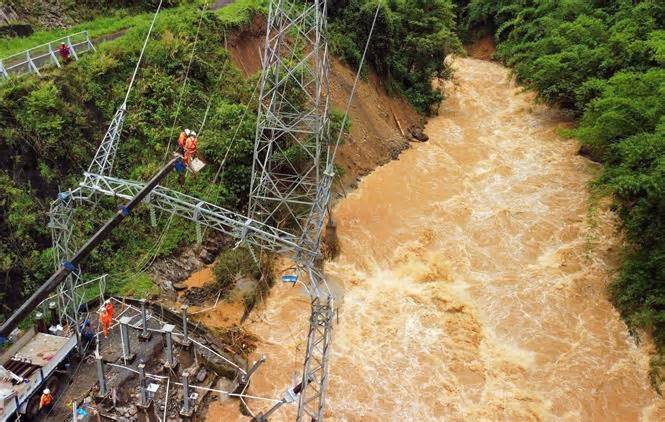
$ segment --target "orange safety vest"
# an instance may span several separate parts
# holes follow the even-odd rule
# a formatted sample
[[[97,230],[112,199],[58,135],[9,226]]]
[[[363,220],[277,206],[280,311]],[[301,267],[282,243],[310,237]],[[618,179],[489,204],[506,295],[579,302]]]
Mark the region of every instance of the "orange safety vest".
[[[114,305],[111,303],[109,303],[105,305],[105,309],[109,315],[111,319],[113,318],[114,310]]]
[[[41,409],[46,406],[48,406],[53,402],[53,398],[51,394],[42,394],[39,407]]]
[[[101,314],[100,319],[101,323],[106,327],[110,325],[112,321],[112,316],[107,312],[109,311],[103,310]]]
[[[179,146],[184,148],[184,144],[187,137],[186,133],[184,131],[180,133],[178,140],[178,144]]]
[[[192,159],[196,154],[197,150],[198,138],[191,136],[185,140],[183,148],[184,148],[184,160],[186,165],[189,165]]]

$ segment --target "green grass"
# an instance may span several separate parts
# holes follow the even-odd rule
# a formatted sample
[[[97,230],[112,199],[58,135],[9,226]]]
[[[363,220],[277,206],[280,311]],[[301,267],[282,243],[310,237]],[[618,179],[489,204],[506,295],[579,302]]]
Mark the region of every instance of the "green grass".
[[[152,12],[131,15],[128,10],[120,9],[111,16],[102,16],[90,21],[79,24],[69,28],[44,31],[39,31],[28,37],[0,38],[0,58],[4,58],[47,43],[65,36],[87,30],[93,39],[129,28],[142,26],[149,24],[153,16]],[[214,12],[219,19],[230,27],[235,27],[250,22],[255,14],[267,10],[267,0],[238,0]],[[159,15],[177,15],[185,9],[192,9],[193,5],[186,5],[175,8],[162,10]],[[199,4],[205,4],[206,0],[201,0]],[[211,4],[212,0],[208,0]]]
[[[154,282],[149,274],[142,272],[143,273],[138,273],[131,276],[131,283],[121,283],[110,287],[107,293],[128,297],[142,298],[149,299],[159,295],[160,291],[158,286]]]
[[[236,1],[216,11],[216,15],[224,22],[232,26],[237,26],[245,23],[249,23],[255,14],[258,13],[267,11],[267,7],[268,3],[267,0],[236,0]]]
[[[87,30],[93,39],[100,36],[117,32],[121,30],[147,22],[151,19],[152,13],[147,13],[136,15],[129,15],[127,11],[121,10],[112,16],[104,16],[69,28],[46,31],[39,31],[28,37],[6,38],[0,38],[0,58],[4,58],[12,55],[66,36],[75,33]]]
[[[96,19],[96,35],[127,27],[125,35],[99,46],[97,54],[89,54],[63,68],[52,67],[38,75],[17,78],[13,83],[0,85],[0,102],[7,111],[0,116],[0,152],[9,156],[10,163],[0,169],[0,213],[5,219],[0,218],[0,269],[16,274],[17,278],[0,280],[0,290],[19,289],[24,298],[52,273],[52,257],[46,217],[51,194],[46,193],[76,185],[123,98],[153,15],[146,13],[134,16],[120,15]],[[232,208],[243,206],[249,185],[255,123],[251,113],[247,115],[235,142],[230,144],[250,99],[255,81],[245,79],[224,48],[224,38],[260,13],[262,1],[239,0],[228,9],[207,13],[204,20],[205,28],[197,39],[193,30],[199,21],[200,10],[191,5],[165,9],[160,13],[129,102],[123,137],[115,170],[122,177],[146,181],[161,167],[163,156],[172,137],[171,128],[174,121],[179,126],[199,123],[211,99],[211,110],[200,146],[210,165],[196,177],[190,177],[184,186],[178,186],[174,175],[163,183],[191,195]],[[143,209],[114,230],[112,236],[96,248],[84,264],[84,274],[108,274],[108,291],[115,294],[144,297],[157,293],[157,287],[146,272],[146,264],[195,242],[194,225],[175,218],[167,231],[168,215],[158,213],[158,229],[150,226],[147,210]],[[106,197],[94,211],[82,206],[76,212],[75,238],[79,245],[105,221],[120,202]],[[13,181],[8,175],[15,161],[39,162],[37,186],[45,187],[39,192],[29,185]],[[0,48],[24,49],[43,42],[37,35],[4,45]],[[182,111],[176,107],[193,50],[195,52]],[[224,158],[221,152],[232,146],[223,174],[211,190],[211,181]],[[51,31],[46,39],[59,36],[58,31]],[[9,306],[14,307],[21,302],[17,297]],[[68,142],[61,143],[64,132]]]

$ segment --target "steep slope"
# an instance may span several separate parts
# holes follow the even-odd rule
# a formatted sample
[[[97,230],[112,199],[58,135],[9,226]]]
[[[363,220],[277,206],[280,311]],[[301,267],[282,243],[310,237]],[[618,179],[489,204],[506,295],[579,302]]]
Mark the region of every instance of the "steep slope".
[[[369,70],[367,78],[361,79],[349,114],[351,123],[350,135],[340,148],[336,162],[342,168],[341,179],[343,186],[354,186],[359,179],[377,167],[397,157],[399,153],[409,147],[409,140],[413,140],[409,132],[409,128],[422,127],[422,119],[412,106],[399,96],[389,95],[380,79],[373,70]],[[257,15],[252,24],[229,38],[227,47],[236,66],[243,71],[246,77],[254,76],[261,68],[260,52],[265,36],[265,18]],[[337,59],[333,58],[330,73],[332,107],[339,112],[344,112],[353,86],[356,70],[350,68]]]

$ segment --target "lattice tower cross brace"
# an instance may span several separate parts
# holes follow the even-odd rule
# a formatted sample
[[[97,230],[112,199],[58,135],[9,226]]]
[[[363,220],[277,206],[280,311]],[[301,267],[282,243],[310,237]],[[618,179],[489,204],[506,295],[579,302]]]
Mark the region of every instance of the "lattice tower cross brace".
[[[325,38],[326,7],[324,0],[316,0],[298,4],[285,0],[271,0],[269,7],[268,20],[262,66],[252,178],[250,192],[249,218],[266,224],[275,225],[302,239],[304,248],[313,250],[318,237],[316,225],[309,224],[312,220],[311,215],[316,206],[323,174],[329,163],[329,122],[328,115],[330,92],[328,77],[329,67],[327,44]]]

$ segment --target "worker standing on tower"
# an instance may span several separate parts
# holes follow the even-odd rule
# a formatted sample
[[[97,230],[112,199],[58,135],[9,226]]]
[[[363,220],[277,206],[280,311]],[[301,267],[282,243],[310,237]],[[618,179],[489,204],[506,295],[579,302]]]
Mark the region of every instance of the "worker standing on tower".
[[[184,156],[184,148],[185,142],[189,137],[191,133],[190,129],[185,128],[180,134],[178,139],[179,153]]]
[[[179,152],[183,157],[183,161],[185,166],[189,168],[193,159],[196,157],[197,153],[198,143],[197,133],[188,129],[184,129],[181,133],[178,140]],[[179,181],[180,185],[184,185],[184,171],[180,172]]]
[[[189,167],[192,160],[196,157],[198,145],[198,140],[196,132],[192,131],[190,135],[185,142],[184,149],[184,158],[185,164]]]
[[[197,152],[198,140],[196,132],[185,129],[180,135],[178,140],[178,144],[180,148],[180,152],[183,156],[185,165],[189,167],[192,159],[195,158]]]

